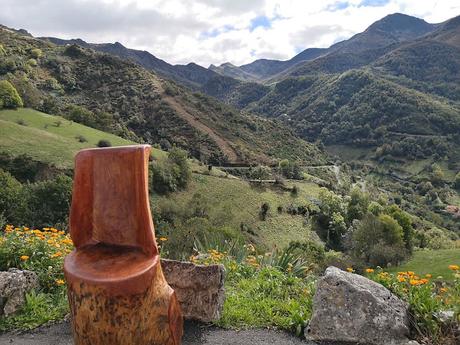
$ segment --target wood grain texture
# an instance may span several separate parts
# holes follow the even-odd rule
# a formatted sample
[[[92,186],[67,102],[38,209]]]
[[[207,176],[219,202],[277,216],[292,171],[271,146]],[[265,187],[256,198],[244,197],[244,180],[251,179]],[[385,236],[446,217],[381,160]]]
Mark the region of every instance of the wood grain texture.
[[[70,221],[70,233],[76,249],[65,258],[64,271],[67,282],[75,345],[179,345],[181,341],[183,322],[180,307],[173,289],[166,283],[159,260],[148,197],[148,162],[150,147],[146,145],[84,150],[78,153],[75,160],[75,172]]]

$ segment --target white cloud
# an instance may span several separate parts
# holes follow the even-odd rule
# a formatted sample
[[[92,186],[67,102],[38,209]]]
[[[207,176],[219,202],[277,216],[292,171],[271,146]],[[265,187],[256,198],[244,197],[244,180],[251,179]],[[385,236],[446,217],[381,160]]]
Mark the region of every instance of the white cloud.
[[[207,67],[210,63],[219,64],[228,61],[237,65],[247,63],[259,58],[289,59],[300,50],[310,47],[326,47],[337,41],[362,31],[375,21],[391,13],[400,12],[419,17],[431,22],[441,22],[460,13],[459,1],[380,0],[378,6],[363,5],[377,2],[373,0],[325,0],[321,1],[289,0],[117,0],[1,0],[0,23],[9,26],[26,29],[36,36],[54,36],[64,38],[81,38],[89,42],[120,42],[130,48],[147,50],[170,63],[187,63],[192,61]],[[270,27],[259,26],[251,31],[251,21],[261,15],[270,19]]]

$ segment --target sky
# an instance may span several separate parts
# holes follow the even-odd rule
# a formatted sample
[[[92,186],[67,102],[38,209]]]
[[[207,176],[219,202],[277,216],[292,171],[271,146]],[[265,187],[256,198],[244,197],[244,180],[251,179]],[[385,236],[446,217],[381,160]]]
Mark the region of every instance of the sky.
[[[206,67],[212,64],[218,65],[225,62],[241,65],[262,58],[287,60],[306,48],[328,46],[365,30],[369,25],[387,15],[398,12],[422,18],[430,23],[438,23],[460,14],[460,1],[456,0],[0,0],[0,24],[18,29],[23,28],[35,36],[51,36],[68,39],[79,38],[92,43],[119,42],[130,48],[144,50],[172,64],[183,64],[194,62]]]

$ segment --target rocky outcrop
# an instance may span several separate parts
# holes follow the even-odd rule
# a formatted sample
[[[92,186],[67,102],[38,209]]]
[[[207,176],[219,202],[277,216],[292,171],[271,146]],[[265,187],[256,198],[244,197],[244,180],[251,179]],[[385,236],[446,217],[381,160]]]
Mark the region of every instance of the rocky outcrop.
[[[168,283],[176,292],[182,311],[184,318],[196,320],[204,322],[210,322],[220,318],[225,296],[224,283],[225,271],[223,265],[212,265],[208,266],[198,265],[189,262],[185,262],[163,259],[161,261],[163,272]]]
[[[25,302],[25,294],[32,289],[39,287],[37,275],[33,272],[24,270],[24,271],[12,268],[7,271],[0,272],[0,316],[8,316],[14,314],[22,307]]]
[[[402,301],[381,285],[361,276],[343,271],[335,267],[329,267],[322,278],[318,281],[317,290],[314,297],[313,314],[310,322],[305,331],[306,339],[318,342],[327,342],[348,344],[387,345],[418,344],[408,339],[410,327],[409,322],[408,305]]]

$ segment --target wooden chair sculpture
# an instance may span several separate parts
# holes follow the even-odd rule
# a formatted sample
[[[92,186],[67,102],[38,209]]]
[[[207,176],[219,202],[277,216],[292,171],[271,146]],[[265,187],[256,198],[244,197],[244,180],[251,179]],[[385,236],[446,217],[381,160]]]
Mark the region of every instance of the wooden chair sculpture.
[[[174,291],[167,283],[162,272],[149,204],[148,193],[148,159],[151,146],[145,145],[111,148],[80,150],[75,159],[75,171],[70,221],[70,233],[76,249],[65,258],[64,267],[65,276],[68,284],[68,294],[71,312],[75,345],[179,345],[181,341],[183,321],[179,305]]]

